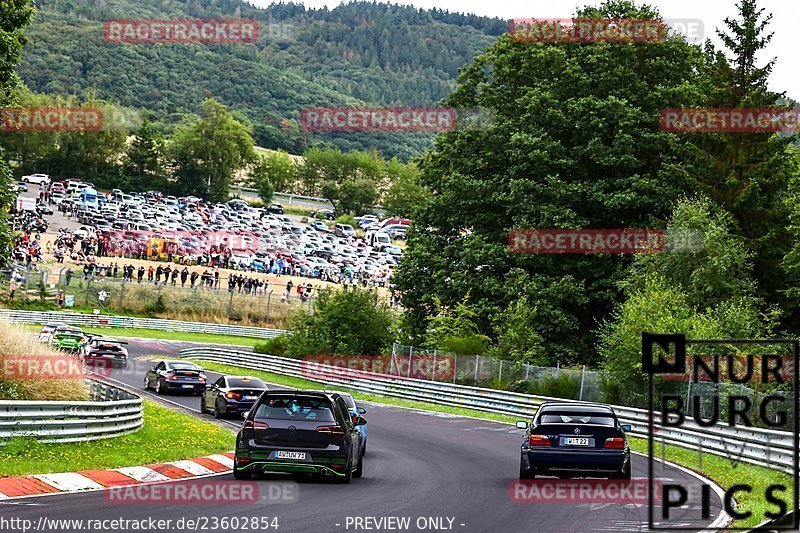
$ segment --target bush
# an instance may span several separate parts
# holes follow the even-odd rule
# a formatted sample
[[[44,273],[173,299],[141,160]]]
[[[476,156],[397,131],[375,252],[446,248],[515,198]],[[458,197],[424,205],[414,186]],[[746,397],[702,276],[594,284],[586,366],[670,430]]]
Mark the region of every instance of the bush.
[[[286,333],[281,335],[255,344],[253,350],[256,353],[267,354],[271,355],[284,356],[285,354],[289,337]]]
[[[302,357],[308,355],[330,354],[341,355],[378,355],[384,353],[392,342],[392,320],[390,312],[386,306],[380,303],[376,292],[358,287],[351,287],[340,290],[328,290],[320,291],[315,301],[313,314],[299,313],[291,322],[290,329],[294,332],[287,338],[285,354],[291,357]]]
[[[335,223],[338,224],[346,224],[350,225],[354,228],[358,228],[358,222],[352,213],[345,213],[336,218]]]

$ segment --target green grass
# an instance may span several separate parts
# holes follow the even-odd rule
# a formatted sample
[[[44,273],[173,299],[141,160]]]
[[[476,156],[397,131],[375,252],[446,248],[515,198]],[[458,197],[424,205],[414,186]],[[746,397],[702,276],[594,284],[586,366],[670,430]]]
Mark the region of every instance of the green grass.
[[[744,528],[753,526],[763,521],[765,511],[776,511],[775,507],[764,502],[765,489],[771,484],[782,484],[787,486],[787,493],[779,494],[787,503],[791,503],[792,480],[789,475],[746,463],[734,464],[727,458],[706,453],[702,457],[702,471],[698,466],[698,456],[697,451],[674,446],[665,446],[665,459],[700,473],[713,480],[725,489],[740,483],[750,483],[753,488],[752,493],[738,492],[735,497],[741,511],[750,511],[754,514],[749,519],[732,521],[731,526]],[[500,422],[513,423],[521,418],[458,407],[379,396],[341,387],[335,389],[349,392],[358,400],[388,405],[421,409]],[[202,360],[194,361],[209,370],[228,374],[249,375],[261,378],[265,381],[293,388],[305,388],[320,389],[322,384],[305,379],[210,362]],[[646,439],[631,437],[629,440],[631,449],[646,454],[648,451]],[[662,457],[660,443],[656,449],[658,457]]]
[[[734,527],[747,528],[754,526],[765,520],[764,512],[774,512],[778,509],[773,504],[767,504],[764,497],[767,487],[774,484],[787,486],[786,493],[776,493],[791,507],[793,487],[791,475],[746,463],[736,463],[735,460],[707,453],[702,453],[702,468],[699,462],[698,451],[672,446],[666,446],[663,451],[665,459],[700,473],[713,480],[726,489],[737,484],[746,483],[752,486],[752,492],[737,492],[734,496],[737,502],[739,512],[753,512],[752,516],[746,519],[733,521],[730,525]],[[629,438],[630,449],[643,453],[648,453],[648,440],[640,438]],[[661,458],[662,446],[657,440],[654,444],[654,452],[657,457]]]
[[[193,458],[233,450],[235,437],[231,431],[211,423],[201,421],[192,416],[176,412],[150,402],[144,402],[144,425],[139,431],[121,437],[77,443],[43,444],[29,438],[13,438],[4,446],[0,446],[0,476],[68,472],[90,469],[103,469],[142,465]]]
[[[253,346],[264,339],[226,335],[168,331],[138,328],[87,327],[82,328],[84,332],[109,336],[114,337],[135,337],[204,343],[227,344],[242,346]],[[27,331],[36,332],[41,331],[41,326],[26,324],[20,326]]]

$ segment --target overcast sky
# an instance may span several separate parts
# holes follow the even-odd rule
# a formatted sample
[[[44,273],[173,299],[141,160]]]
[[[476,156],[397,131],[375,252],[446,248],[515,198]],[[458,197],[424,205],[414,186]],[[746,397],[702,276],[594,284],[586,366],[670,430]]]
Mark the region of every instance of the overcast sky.
[[[774,91],[784,91],[796,100],[800,100],[800,69],[797,64],[800,45],[800,34],[793,22],[798,9],[798,0],[760,0],[760,5],[774,15],[769,29],[775,34],[767,52],[762,61],[777,57],[769,88]],[[396,0],[392,3],[410,4],[417,7],[430,8],[436,7],[454,12],[465,12],[508,19],[519,18],[564,18],[572,16],[578,6],[601,4],[600,0],[456,0]],[[724,17],[734,17],[736,0],[649,0],[641,2],[657,7],[664,19],[694,19],[701,21],[705,34],[719,45],[714,28],[722,27]],[[316,8],[327,5],[330,9],[340,4],[341,0],[292,0]],[[271,4],[271,0],[249,0],[252,4],[263,6]]]

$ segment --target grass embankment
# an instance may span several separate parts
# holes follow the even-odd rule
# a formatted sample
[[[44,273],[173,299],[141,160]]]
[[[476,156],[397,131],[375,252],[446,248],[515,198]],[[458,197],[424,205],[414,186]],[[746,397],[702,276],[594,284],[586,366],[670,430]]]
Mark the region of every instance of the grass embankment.
[[[137,466],[197,457],[233,450],[235,437],[231,431],[218,426],[146,401],[144,405],[144,426],[137,432],[115,438],[76,443],[57,443],[43,444],[29,438],[14,438],[0,448],[0,476],[21,475]]]
[[[737,463],[731,459],[707,453],[702,454],[702,468],[698,463],[698,451],[672,446],[664,446],[664,459],[701,473],[726,489],[738,484],[747,483],[752,486],[752,492],[737,492],[734,497],[737,502],[739,512],[753,512],[752,516],[746,519],[733,521],[729,526],[743,528],[752,527],[763,521],[765,512],[777,510],[775,506],[767,504],[764,499],[765,490],[769,485],[779,484],[787,486],[786,494],[775,493],[787,502],[792,502],[792,480],[789,475],[746,463]],[[508,423],[513,423],[520,418],[463,408],[375,395],[336,386],[336,390],[351,392],[357,400],[387,405],[413,408]],[[209,370],[228,374],[249,375],[261,378],[265,381],[293,388],[305,388],[320,389],[322,384],[305,379],[210,362],[202,360],[195,360],[199,364]],[[631,449],[644,454],[648,454],[648,444],[646,439],[631,437],[629,440]],[[662,449],[660,443],[656,449],[657,457],[661,457]]]
[[[201,343],[206,344],[226,344],[250,347],[263,340],[258,338],[240,337],[229,335],[223,335],[187,332],[179,332],[137,328],[88,327],[82,327],[83,332],[111,337],[135,337]],[[19,326],[29,332],[39,332],[42,326],[27,324]],[[36,342],[36,346],[42,346]]]
[[[42,344],[35,337],[25,334],[24,330],[6,322],[0,322],[0,400],[46,400],[63,401],[88,399],[80,364],[75,365],[76,358]]]

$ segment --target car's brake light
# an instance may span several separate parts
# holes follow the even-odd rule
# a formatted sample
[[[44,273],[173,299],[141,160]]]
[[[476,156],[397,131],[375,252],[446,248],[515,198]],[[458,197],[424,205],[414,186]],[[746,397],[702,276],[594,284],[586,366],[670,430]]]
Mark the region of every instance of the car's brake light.
[[[541,435],[531,434],[529,437],[529,446],[550,446],[549,438],[545,435]]]
[[[269,425],[267,423],[250,420],[247,420],[244,424],[243,429],[269,429]]]
[[[329,426],[320,426],[316,428],[316,432],[334,435],[344,435],[344,431],[343,428],[337,425],[333,425]]]
[[[604,447],[607,449],[624,449],[626,441],[624,438],[607,438]]]
[[[234,392],[230,391],[225,394],[226,398],[240,400],[242,396],[241,394]]]

